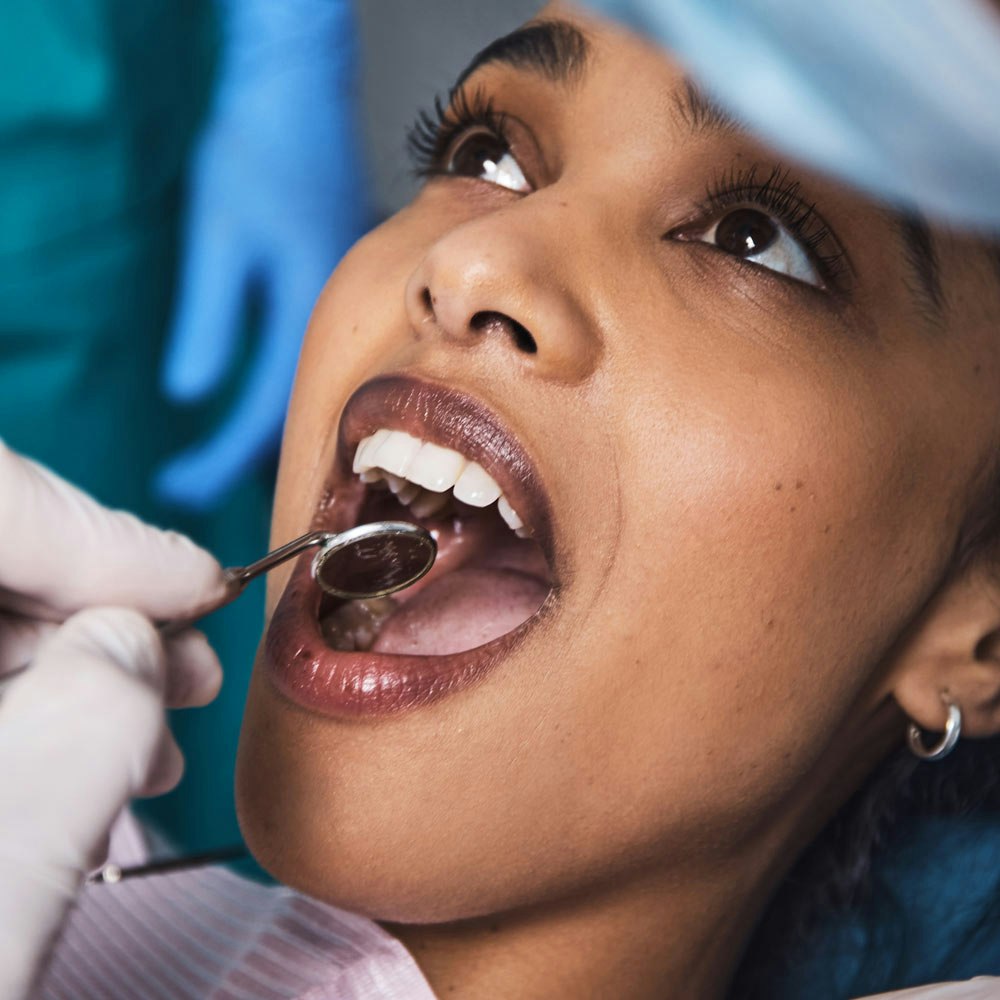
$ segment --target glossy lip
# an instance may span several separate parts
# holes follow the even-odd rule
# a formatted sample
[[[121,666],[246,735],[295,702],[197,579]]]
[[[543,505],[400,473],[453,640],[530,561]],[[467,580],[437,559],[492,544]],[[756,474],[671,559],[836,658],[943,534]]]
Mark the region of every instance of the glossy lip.
[[[297,563],[271,620],[264,642],[264,666],[274,686],[296,704],[324,715],[349,718],[391,715],[429,704],[476,683],[502,663],[551,612],[558,589],[557,579],[541,609],[511,632],[474,649],[438,657],[337,651],[327,646],[320,632],[318,616],[322,593],[311,577],[309,557],[304,557]],[[349,399],[340,422],[336,460],[314,517],[313,529],[341,531],[354,525],[366,491],[350,468],[358,442],[381,427],[393,428],[457,451],[480,464],[493,477],[533,533],[554,571],[554,533],[549,500],[535,466],[509,428],[481,402],[463,393],[412,377],[395,375],[377,378],[360,387]]]

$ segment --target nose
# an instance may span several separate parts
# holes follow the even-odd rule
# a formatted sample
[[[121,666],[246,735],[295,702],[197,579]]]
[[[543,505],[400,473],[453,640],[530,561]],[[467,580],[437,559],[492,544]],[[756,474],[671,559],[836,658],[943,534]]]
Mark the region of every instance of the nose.
[[[573,273],[571,247],[564,245],[565,227],[543,225],[536,212],[520,211],[529,207],[526,199],[516,206],[461,223],[438,238],[429,248],[407,282],[405,297],[407,314],[413,329],[461,346],[473,346],[488,340],[539,376],[560,382],[580,382],[593,372],[600,354],[600,343],[593,323],[588,321]]]

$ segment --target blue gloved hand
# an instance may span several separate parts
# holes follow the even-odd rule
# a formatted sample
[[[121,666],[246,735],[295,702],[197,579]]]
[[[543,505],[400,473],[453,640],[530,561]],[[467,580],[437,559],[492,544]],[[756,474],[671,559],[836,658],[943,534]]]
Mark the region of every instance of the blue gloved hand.
[[[774,146],[894,203],[915,206],[933,216],[977,229],[1000,229],[1000,11],[980,0],[661,0],[585,0],[596,11],[617,19],[667,46],[717,99]]]
[[[199,401],[224,384],[238,358],[249,296],[255,296],[262,309],[260,339],[235,405],[213,435],[169,461],[157,475],[155,490],[162,499],[198,510],[212,506],[278,443],[303,332],[315,299],[339,258],[372,222],[362,161],[358,103],[358,40],[352,0],[219,0],[224,35],[221,69],[212,115],[194,158],[179,298],[162,374],[165,395],[177,402]]]

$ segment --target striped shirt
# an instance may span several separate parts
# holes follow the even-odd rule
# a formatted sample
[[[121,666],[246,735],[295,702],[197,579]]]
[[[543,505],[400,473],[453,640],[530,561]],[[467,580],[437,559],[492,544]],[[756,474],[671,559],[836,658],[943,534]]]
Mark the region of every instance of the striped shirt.
[[[85,887],[69,917],[35,995],[42,1000],[286,1000],[434,1000],[434,995],[412,958],[401,944],[370,920],[328,906],[285,887],[262,885],[217,866]],[[113,830],[110,858],[122,866],[142,863],[149,854],[139,823],[126,812]]]

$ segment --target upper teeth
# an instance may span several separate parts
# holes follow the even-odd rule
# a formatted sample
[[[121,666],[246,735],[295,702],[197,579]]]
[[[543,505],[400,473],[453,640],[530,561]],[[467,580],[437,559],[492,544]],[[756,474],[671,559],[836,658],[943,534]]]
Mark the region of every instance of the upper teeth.
[[[477,463],[468,459],[458,452],[417,438],[398,430],[380,429],[360,442],[355,453],[353,469],[366,483],[384,478],[399,501],[409,506],[416,515],[422,517],[435,513],[447,502],[446,492],[451,489],[455,498],[471,506],[484,507],[496,501],[500,515],[510,528],[523,538],[530,533],[493,478]]]

